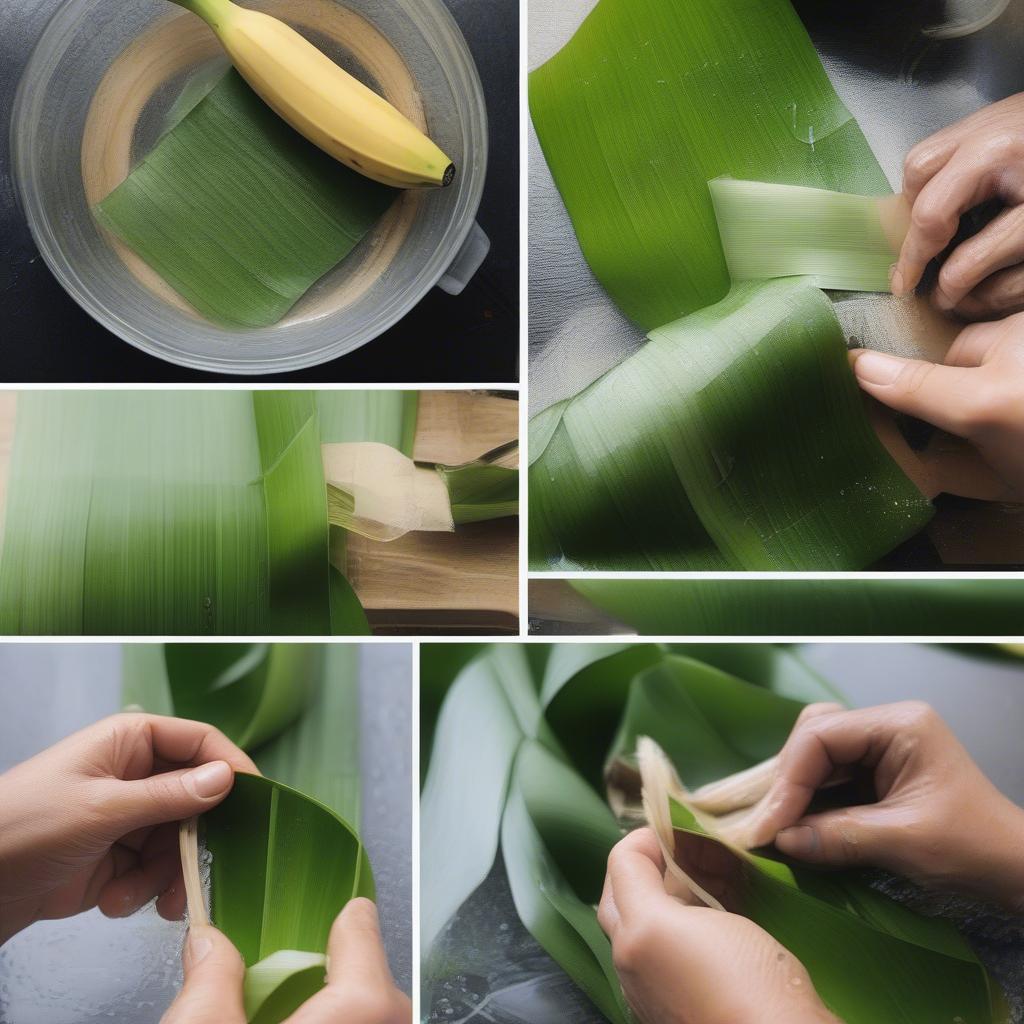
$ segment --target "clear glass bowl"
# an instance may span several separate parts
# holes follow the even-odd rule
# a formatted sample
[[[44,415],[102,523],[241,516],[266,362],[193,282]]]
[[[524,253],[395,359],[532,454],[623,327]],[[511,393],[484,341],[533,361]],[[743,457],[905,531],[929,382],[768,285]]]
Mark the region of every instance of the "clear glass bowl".
[[[280,373],[326,362],[364,345],[398,321],[438,282],[453,292],[486,251],[486,240],[474,222],[483,188],[487,157],[487,123],[482,88],[465,40],[441,0],[347,0],[344,6],[370,22],[390,44],[413,77],[430,134],[457,166],[457,178],[450,188],[419,193],[399,244],[383,263],[372,236],[311,290],[281,324],[260,330],[225,328],[209,323],[174,297],[144,285],[97,226],[87,203],[82,170],[82,141],[94,93],[116,59],[143,34],[172,18],[198,19],[164,0],[67,0],[50,21],[30,60],[16,96],[12,120],[12,164],[19,196],[39,251],[64,288],[94,318],[125,341],[170,362],[202,370],[242,374]],[[186,82],[208,77],[227,60],[213,47],[154,93],[135,125],[131,153],[137,159],[154,143]],[[313,38],[351,72],[372,84],[374,80],[337,40],[324,40]],[[372,282],[338,304],[330,299],[361,273],[373,262]],[[270,0],[262,6],[287,21],[291,4],[309,10],[310,0]]]

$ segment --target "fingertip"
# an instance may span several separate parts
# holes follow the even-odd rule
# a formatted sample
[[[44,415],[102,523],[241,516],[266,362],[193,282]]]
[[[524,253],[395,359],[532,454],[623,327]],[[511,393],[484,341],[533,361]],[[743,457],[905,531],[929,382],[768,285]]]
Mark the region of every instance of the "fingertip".
[[[905,362],[898,357],[871,350],[862,350],[853,363],[854,372],[859,382],[870,385],[883,386],[891,385],[899,378]]]
[[[182,777],[182,783],[188,792],[198,800],[205,801],[224,798],[233,786],[234,770],[226,760],[216,760],[201,765],[186,772]]]
[[[813,827],[806,825],[797,825],[781,830],[775,838],[775,845],[784,854],[800,859],[810,860],[815,858],[820,852],[820,837]]]

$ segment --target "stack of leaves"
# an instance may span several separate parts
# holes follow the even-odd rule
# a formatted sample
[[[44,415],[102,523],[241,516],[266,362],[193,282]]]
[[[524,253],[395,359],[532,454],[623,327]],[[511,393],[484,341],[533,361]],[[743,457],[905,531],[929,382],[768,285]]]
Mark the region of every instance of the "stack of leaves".
[[[665,750],[687,787],[697,787],[756,765],[778,752],[806,702],[842,699],[792,652],[765,646],[596,644],[552,646],[424,647],[421,668],[424,754],[429,758],[421,804],[422,938],[428,983],[455,967],[429,959],[436,940],[487,876],[500,853],[517,912],[526,928],[611,1022],[626,1024],[629,1018],[606,938],[595,920],[608,853],[623,833],[605,797],[638,778],[634,757],[639,737],[650,736]],[[828,876],[755,858],[748,863],[750,900],[742,909],[803,960],[823,1001],[848,1024],[897,1019],[916,1024],[959,1018],[978,1024],[1005,1020],[1002,998],[965,941],[945,919],[920,917],[873,890],[855,871]],[[679,806],[674,812],[677,829],[696,829]]]
[[[650,343],[576,398],[547,409],[531,423],[530,495],[540,510],[531,528],[531,564],[539,569],[860,569],[923,527],[932,508],[871,435],[847,366],[843,336],[827,299],[812,283],[885,286],[878,268],[886,241],[860,196],[886,196],[890,188],[859,127],[836,94],[789,0],[711,0],[666,4],[653,0],[600,0],[567,46],[530,76],[530,105],[538,137],[589,264],[614,301],[651,336]],[[766,285],[731,285],[709,183],[722,177],[800,187],[799,207],[825,208],[837,229],[855,225],[858,242],[851,250],[835,244],[815,260],[816,274]],[[742,253],[743,274],[805,273],[813,253]],[[854,194],[828,198],[807,189]]]
[[[237,775],[230,796],[199,823],[211,858],[210,892],[212,921],[236,944],[246,964],[245,1003],[250,1023],[278,1024],[324,985],[325,953],[330,926],[349,898],[374,895],[372,871],[353,824],[359,817],[359,650],[351,645],[254,644],[250,645],[185,644],[124,646],[124,704],[154,713],[186,717],[215,725],[253,756],[263,776]]]

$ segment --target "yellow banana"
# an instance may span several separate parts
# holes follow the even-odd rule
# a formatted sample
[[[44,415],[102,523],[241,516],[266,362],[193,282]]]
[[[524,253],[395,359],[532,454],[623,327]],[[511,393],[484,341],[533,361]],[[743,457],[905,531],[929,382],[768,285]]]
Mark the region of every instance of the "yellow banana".
[[[238,6],[228,0],[173,0],[203,18],[210,25],[240,74],[277,114],[312,143],[356,171],[384,184],[400,188],[448,186],[454,178],[456,168],[442,150],[391,104],[341,68],[297,32],[274,17]]]

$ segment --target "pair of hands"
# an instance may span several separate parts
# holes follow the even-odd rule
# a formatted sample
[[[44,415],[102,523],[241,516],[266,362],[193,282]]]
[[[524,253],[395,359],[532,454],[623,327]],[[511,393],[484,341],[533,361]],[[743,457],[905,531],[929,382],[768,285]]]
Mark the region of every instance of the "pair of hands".
[[[999,499],[1024,501],[1024,329],[1024,93],[989,106],[926,139],[911,151],[905,162],[903,192],[911,208],[911,224],[890,280],[896,295],[908,295],[919,284],[927,264],[951,245],[963,214],[988,199],[1000,199],[1007,207],[980,232],[958,245],[944,261],[931,299],[939,308],[972,320],[1006,319],[969,325],[960,335],[941,365],[858,349],[850,355],[859,386],[887,406],[919,418],[972,443],[1004,489]]]
[[[852,711],[830,704],[812,705],[804,711],[782,751],[774,784],[759,806],[755,840],[808,863],[831,866],[874,865],[907,877],[924,886],[962,891],[1024,914],[1024,812],[1000,793],[982,773],[937,714],[924,704],[905,703]],[[613,957],[627,999],[642,1024],[734,1024],[739,1021],[785,1020],[791,1024],[839,1024],[817,995],[805,968],[769,934],[746,918],[697,905],[687,906],[665,892],[663,862],[655,835],[645,828],[626,837],[612,851],[598,917],[612,943]],[[805,814],[816,791],[855,769],[868,772],[873,780],[877,803],[817,814]]]
[[[69,917],[97,906],[108,917],[127,917],[155,898],[158,913],[171,921],[182,917],[186,903],[178,847],[179,821],[207,812],[231,791],[235,771],[258,773],[250,758],[218,730],[206,724],[145,714],[124,714],[108,718],[72,736],[0,776],[0,943],[37,920]],[[330,937],[328,985],[290,1019],[297,1024],[325,1024],[341,1020],[353,1024],[408,1024],[412,1017],[408,999],[396,989],[388,971],[373,903],[356,899],[340,914]],[[210,927],[193,929],[185,948],[186,985],[163,1021],[167,1024],[245,1024],[242,997],[243,964],[237,951],[221,932]]]

